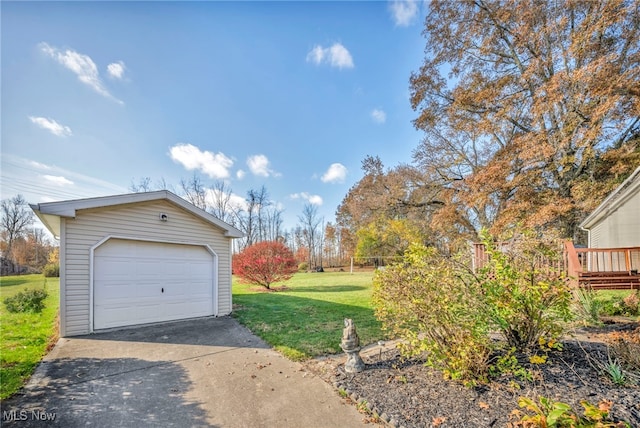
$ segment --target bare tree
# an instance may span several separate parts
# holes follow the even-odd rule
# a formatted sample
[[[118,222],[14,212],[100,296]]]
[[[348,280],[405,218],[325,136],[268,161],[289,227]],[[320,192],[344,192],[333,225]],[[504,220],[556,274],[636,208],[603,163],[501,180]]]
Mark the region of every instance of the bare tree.
[[[180,185],[184,194],[185,199],[194,205],[204,210],[207,210],[208,206],[206,199],[206,190],[200,178],[194,173],[193,177],[189,181],[181,180]]]
[[[317,207],[310,203],[308,203],[304,206],[302,214],[298,217],[301,224],[303,240],[309,251],[309,258],[308,260],[310,268],[316,265],[318,260],[317,257],[317,247],[320,241],[318,228],[322,220],[318,218]]]
[[[13,245],[16,239],[23,237],[28,231],[28,227],[34,222],[34,214],[30,208],[22,195],[18,195],[12,198],[0,201],[0,226],[2,230],[6,252],[6,258],[13,261]]]
[[[267,229],[266,225],[265,212],[266,208],[270,205],[269,196],[267,191],[264,185],[258,190],[249,189],[249,196],[255,203],[254,205],[256,213],[257,227],[257,240],[262,241],[267,240]]]
[[[128,189],[132,192],[136,193],[149,192],[152,190],[151,187],[151,181],[150,177],[141,177],[136,185],[132,178],[132,181]]]
[[[234,211],[231,202],[232,190],[224,181],[220,180],[214,183],[210,188],[212,199],[212,203],[209,211],[215,216],[221,220],[230,223],[234,215]]]
[[[267,208],[265,212],[266,234],[266,239],[270,241],[274,241],[280,238],[284,238],[282,231],[282,226],[283,222],[282,217],[282,210],[272,206]]]

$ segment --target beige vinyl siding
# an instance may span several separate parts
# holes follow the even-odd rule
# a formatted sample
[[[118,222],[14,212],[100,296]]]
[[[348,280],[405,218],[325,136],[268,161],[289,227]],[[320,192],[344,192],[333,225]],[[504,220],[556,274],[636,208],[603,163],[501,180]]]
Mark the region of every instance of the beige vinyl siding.
[[[66,318],[63,322],[64,328],[63,334],[69,336],[89,333],[90,319],[90,248],[107,237],[112,236],[191,244],[208,245],[218,256],[217,274],[218,278],[218,315],[228,315],[231,311],[231,281],[230,238],[224,236],[224,230],[188,212],[166,200],[160,200],[102,208],[97,208],[77,211],[75,219],[65,219],[65,258],[66,264],[64,294]],[[159,218],[159,213],[167,213],[168,221],[162,222]]]
[[[594,248],[605,248],[605,245],[603,245],[603,240],[602,238],[605,225],[604,223],[600,223],[592,228],[590,232],[590,238],[589,247]]]
[[[637,192],[620,203],[616,209],[603,218],[601,222],[593,226],[590,232],[591,240],[590,245],[594,248],[609,248],[632,247],[640,246],[640,192]]]

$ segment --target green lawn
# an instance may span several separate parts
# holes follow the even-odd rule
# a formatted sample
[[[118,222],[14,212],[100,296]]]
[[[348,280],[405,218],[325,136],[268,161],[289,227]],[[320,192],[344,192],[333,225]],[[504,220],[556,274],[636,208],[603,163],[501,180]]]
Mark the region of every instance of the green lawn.
[[[600,314],[605,316],[612,315],[620,315],[632,317],[640,317],[640,311],[634,311],[627,308],[623,301],[624,298],[636,292],[631,290],[598,290],[596,293],[596,298],[600,303],[601,307],[600,310]]]
[[[630,290],[599,290],[596,292],[598,300],[603,300],[622,299],[635,292],[636,291]]]
[[[59,306],[59,278],[46,278],[42,275],[23,275],[17,276],[0,277],[0,332],[0,399],[7,398],[19,390],[28,379],[41,359],[55,342],[58,335],[57,317]],[[24,290],[45,287],[48,293],[45,309],[40,313],[11,313],[6,310],[4,299]]]
[[[371,306],[372,272],[359,272],[352,274],[345,272],[325,272],[323,273],[298,273],[283,285],[287,287],[285,291],[266,292],[262,287],[240,283],[234,276],[233,289],[234,316],[249,329],[287,357],[294,360],[302,360],[321,355],[342,352],[339,346],[341,340],[344,318],[353,318],[362,346],[380,340],[383,336]]]

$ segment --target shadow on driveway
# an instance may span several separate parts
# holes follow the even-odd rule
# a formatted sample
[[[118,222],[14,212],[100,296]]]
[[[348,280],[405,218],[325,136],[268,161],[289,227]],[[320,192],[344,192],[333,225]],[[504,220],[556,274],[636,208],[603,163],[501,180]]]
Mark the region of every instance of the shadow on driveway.
[[[111,331],[106,331],[91,335],[73,337],[72,339],[125,342],[192,345],[231,348],[259,348],[266,349],[270,347],[230,317],[208,317],[203,318],[132,327]]]
[[[327,383],[305,371],[301,365],[285,359],[231,317],[197,319],[61,339],[39,366],[26,387],[13,397],[2,402],[2,426],[37,427],[43,426],[76,427],[273,427],[353,427],[362,425],[362,417],[353,406],[347,405]]]
[[[42,426],[72,427],[89,425],[94,426],[207,426],[206,413],[197,402],[187,402],[183,397],[192,385],[185,369],[170,361],[148,361],[132,358],[73,358],[64,358],[43,362],[35,376],[47,376],[46,385],[33,386],[22,393],[2,403],[2,425],[23,427]]]

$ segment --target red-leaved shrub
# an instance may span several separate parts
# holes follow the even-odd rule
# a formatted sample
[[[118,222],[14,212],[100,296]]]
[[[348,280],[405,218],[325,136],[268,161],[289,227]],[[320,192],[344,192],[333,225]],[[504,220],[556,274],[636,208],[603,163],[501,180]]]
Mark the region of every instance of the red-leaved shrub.
[[[252,245],[246,248],[241,252],[235,255],[233,259],[233,272],[244,281],[253,284],[261,285],[269,290],[272,283],[289,280],[297,270],[297,264],[294,258],[292,251],[282,243],[274,241],[264,241]]]

